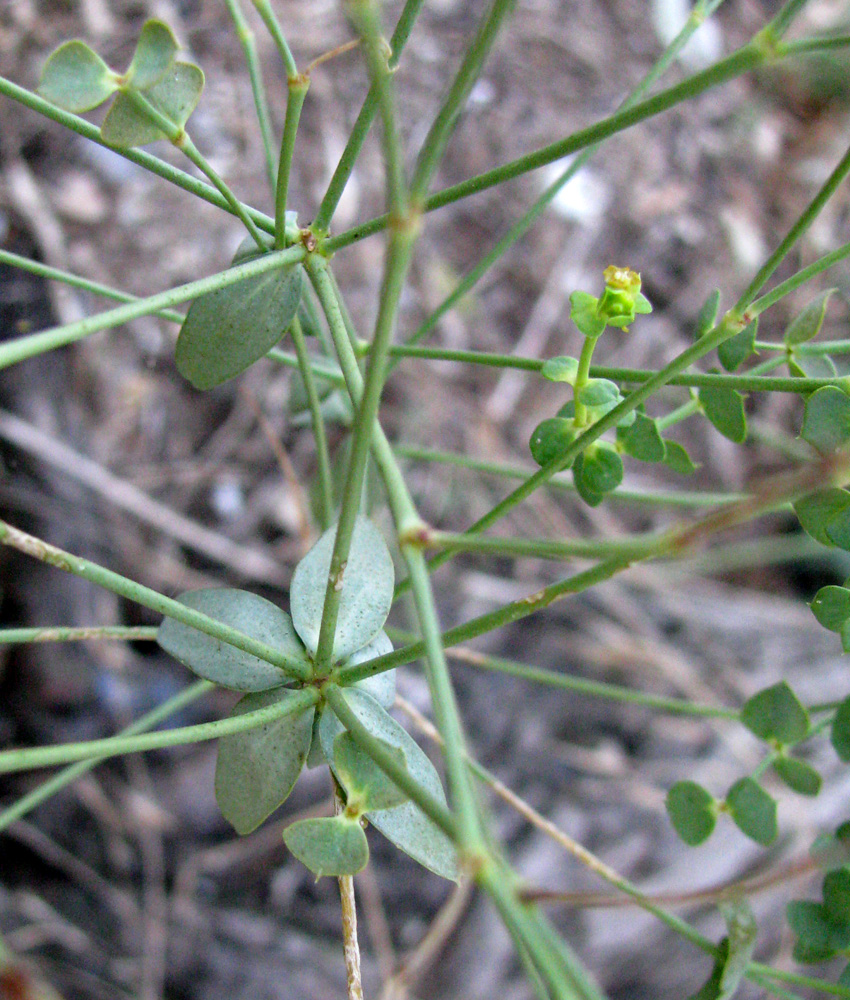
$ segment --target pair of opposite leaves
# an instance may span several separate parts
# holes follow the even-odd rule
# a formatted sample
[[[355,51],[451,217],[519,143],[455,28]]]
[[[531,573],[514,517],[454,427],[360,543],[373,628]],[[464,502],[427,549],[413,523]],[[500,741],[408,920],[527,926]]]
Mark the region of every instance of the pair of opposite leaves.
[[[246,693],[233,710],[235,716],[281,704],[281,716],[255,727],[220,739],[216,774],[216,798],[226,819],[243,835],[252,831],[287,799],[305,763],[329,763],[343,786],[350,790],[343,766],[336,759],[342,727],[330,708],[301,707],[298,690],[289,686],[290,678],[280,668],[169,617],[159,629],[158,644],[195,673],[222,686]],[[195,591],[180,595],[180,602],[273,648],[309,668],[317,648],[326,588],[337,527],[328,530],[295,568],[290,591],[291,616],[269,601],[245,591],[224,589]],[[392,604],[394,583],[393,562],[382,536],[368,518],[357,517],[344,576],[333,652],[334,664],[354,665],[391,652],[392,645],[382,628]],[[373,736],[402,754],[406,768],[420,786],[443,805],[446,800],[439,777],[429,759],[410,736],[385,710],[393,703],[395,688],[394,670],[364,680],[344,692],[350,708]],[[368,820],[398,847],[426,867],[447,878],[457,878],[456,854],[450,840],[408,799],[400,804],[365,811]]]

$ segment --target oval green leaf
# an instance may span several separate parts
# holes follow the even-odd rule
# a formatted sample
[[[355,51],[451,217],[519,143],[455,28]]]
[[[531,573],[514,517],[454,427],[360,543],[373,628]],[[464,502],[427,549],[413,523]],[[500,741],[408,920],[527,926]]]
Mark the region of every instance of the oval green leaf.
[[[555,417],[543,421],[535,428],[529,441],[529,448],[534,459],[540,466],[544,466],[564,453],[577,435],[573,420],[562,417]]]
[[[804,738],[809,731],[809,719],[807,711],[784,680],[755,694],[744,705],[741,714],[741,720],[748,729],[762,740],[774,740],[782,744],[794,743]]]
[[[181,374],[198,389],[207,390],[219,385],[240,374],[267,354],[286,332],[296,312],[302,292],[302,269],[297,263],[250,277],[202,296],[192,303],[178,337],[175,356],[176,365]]]
[[[782,781],[790,788],[797,793],[808,797],[814,797],[818,795],[822,786],[822,779],[818,771],[806,762],[792,757],[780,756],[773,762],[773,768]]]
[[[175,62],[159,82],[149,89],[141,92],[159,112],[173,124],[177,130],[181,130],[197,105],[204,87],[204,75],[200,68],[193,63]],[[158,140],[170,138],[141,110],[126,93],[118,93],[101,127],[101,136],[104,142],[119,149],[124,149],[151,143]]]
[[[823,882],[823,893],[824,905],[828,918],[836,924],[850,925],[850,869],[842,867],[828,872],[825,876]]]
[[[570,315],[577,328],[586,337],[595,339],[604,331],[606,324],[605,320],[599,318],[597,311],[599,300],[588,293],[577,291],[572,293],[570,297],[571,309]]]
[[[813,299],[788,326],[784,335],[784,342],[786,346],[791,346],[809,341],[819,333],[823,323],[829,299],[837,289],[830,288]]]
[[[357,804],[357,815],[376,810],[392,808],[405,802],[407,797],[372,759],[360,750],[348,732],[342,732],[334,739],[333,752],[334,770],[347,794],[347,809]],[[404,753],[399,748],[384,744],[386,750],[401,766],[405,766]]]
[[[850,945],[850,924],[836,923],[831,920],[823,904],[812,901],[795,900],[789,903],[786,912],[789,925],[798,938],[793,949],[793,956],[797,962],[812,963],[828,960],[842,950]]]
[[[827,532],[829,525],[846,509],[850,506],[850,491],[838,488],[827,488],[810,494],[793,503],[793,508],[805,532],[826,547],[834,544]]]
[[[288,679],[287,675],[278,667],[173,619],[167,617],[158,630],[157,641],[161,647],[199,676],[237,691],[262,691],[282,686]],[[305,652],[288,615],[274,604],[249,592],[232,589],[211,589],[184,593],[177,598],[182,603],[255,639],[274,647],[293,659],[308,663]]]
[[[833,719],[831,730],[831,742],[839,758],[844,762],[850,762],[850,696],[841,702]]]
[[[699,400],[707,418],[721,434],[736,443],[742,443],[746,439],[747,429],[744,407],[744,397],[737,391],[724,386],[702,387],[698,392]]]
[[[619,388],[614,382],[606,379],[590,379],[583,387],[579,394],[579,402],[588,407],[592,408],[605,407],[611,402],[618,403],[621,399]]]
[[[675,441],[669,440],[664,441],[665,449],[664,464],[676,473],[684,475],[690,475],[694,473],[698,467],[693,461],[687,451],[682,445]]]
[[[334,662],[344,659],[373,640],[385,622],[393,601],[394,571],[392,559],[382,535],[367,517],[357,516],[347,562],[345,566],[333,652]],[[290,590],[291,612],[295,629],[310,652],[315,653],[318,642],[325,596],[336,533],[336,525],[324,533],[295,569]]]
[[[153,19],[146,21],[142,28],[132,60],[126,75],[127,83],[142,91],[147,90],[157,84],[171,67],[179,47],[177,40],[169,26],[161,21]]]
[[[730,789],[726,798],[726,805],[733,821],[745,835],[763,846],[769,845],[777,836],[776,802],[753,778],[745,777],[736,782]]]
[[[396,685],[396,670],[392,669],[367,678],[356,683],[356,687],[367,692],[384,708],[389,709],[395,701]],[[346,661],[345,665],[353,666],[387,654],[393,651],[392,642],[382,629],[372,641],[351,655]]]
[[[718,356],[722,366],[726,371],[733,372],[748,358],[755,352],[755,343],[758,327],[758,316],[744,328],[744,329],[734,336],[723,342],[718,347]]]
[[[370,854],[365,834],[358,821],[340,815],[332,818],[316,818],[301,820],[290,825],[283,833],[283,839],[289,851],[319,878],[323,876],[339,876],[356,874],[366,866]]]
[[[45,99],[64,110],[76,113],[88,111],[104,102],[118,89],[115,75],[101,58],[90,47],[80,40],[73,40],[60,45],[49,57],[43,69],[37,92]]]
[[[830,585],[820,589],[811,603],[810,607],[815,617],[821,625],[831,631],[841,632],[846,624],[850,619],[850,589],[840,586]]]
[[[838,387],[825,386],[813,393],[806,401],[801,437],[823,454],[829,454],[846,445],[850,438],[850,397]]]
[[[310,747],[315,708],[295,711],[250,730],[224,737],[219,741],[215,780],[216,799],[224,817],[240,835],[246,835],[255,829],[287,799],[303,767]],[[232,715],[238,716],[279,703],[284,704],[297,696],[290,688],[247,694],[235,706]]]
[[[367,815],[372,825],[401,850],[428,869],[447,879],[457,880],[458,875],[456,851],[450,840],[413,802],[408,801],[391,809],[370,811]],[[446,804],[445,794],[435,768],[422,750],[404,729],[366,693],[355,689],[346,689],[344,693],[349,705],[372,735],[403,752],[409,772],[421,787],[439,802]],[[326,708],[319,726],[319,736],[327,759],[332,760],[334,740],[344,729],[332,711]]]
[[[656,420],[642,413],[637,413],[633,423],[630,427],[618,430],[617,435],[618,440],[622,445],[627,455],[640,461],[651,463],[656,463],[664,461],[666,454],[666,446],[659,432]]]
[[[709,295],[697,316],[694,329],[694,339],[699,340],[714,328],[719,311],[721,298],[721,293],[719,289],[715,289]]]
[[[560,356],[547,360],[542,367],[541,374],[549,380],[556,382],[564,382],[570,384],[574,384],[578,369],[579,363],[577,358],[565,356]]]
[[[690,846],[696,846],[704,842],[711,834],[715,828],[717,816],[717,805],[713,796],[701,786],[692,781],[686,780],[677,782],[669,789],[665,805],[673,827],[684,842]]]
[[[605,494],[614,490],[621,483],[623,476],[623,468],[622,461],[618,453],[611,446],[601,443],[590,448],[584,453],[581,474],[583,484],[589,492],[596,494]]]

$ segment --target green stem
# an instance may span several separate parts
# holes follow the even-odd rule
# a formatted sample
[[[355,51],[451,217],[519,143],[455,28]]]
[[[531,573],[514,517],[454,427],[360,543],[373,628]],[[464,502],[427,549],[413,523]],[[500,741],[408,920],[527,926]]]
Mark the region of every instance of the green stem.
[[[24,816],[72,782],[93,769],[105,758],[101,756],[87,759],[70,765],[19,799],[12,805],[0,813],[0,832],[8,828],[11,824]],[[144,715],[119,733],[119,737],[128,737],[143,733],[152,729],[196,700],[203,695],[215,689],[215,685],[208,681],[198,681]]]
[[[326,192],[317,211],[312,227],[317,234],[326,234],[338,204],[358,157],[378,107],[377,88],[373,82],[362,106]],[[390,41],[391,53],[387,64],[391,72],[395,69],[424,0],[407,0]]]
[[[8,97],[60,124],[84,138],[101,146],[211,204],[232,213],[231,204],[215,188],[157,157],[138,149],[119,149],[104,143],[99,129],[79,116],[61,110],[37,95],[0,76],[0,95]],[[259,228],[269,233],[274,233],[274,219],[244,204],[242,208],[253,220]]]
[[[256,114],[262,137],[267,175],[271,189],[274,193],[276,186],[276,166],[274,149],[275,145],[267,98],[262,78],[262,72],[257,53],[254,34],[243,13],[238,0],[225,0],[229,12],[242,48],[251,84]]]
[[[524,538],[471,536],[433,530],[428,530],[426,544],[428,548],[449,549],[455,551],[490,553],[520,557],[534,557],[557,560],[574,557],[585,558],[602,558],[614,555],[641,557],[646,552],[653,551],[658,541],[658,536],[653,534],[623,538],[613,538],[601,540],[579,539],[564,541]]]
[[[692,396],[689,400],[677,408],[665,415],[656,419],[656,425],[659,431],[663,431],[683,421],[692,415],[700,412],[701,407],[698,397]]]
[[[157,627],[141,626],[92,626],[90,627],[35,627],[0,629],[0,644],[6,645],[30,643],[59,642],[71,642],[93,640],[156,641],[158,631]]]
[[[333,491],[330,459],[324,421],[321,411],[321,404],[317,390],[300,320],[296,315],[290,328],[290,332],[297,357],[297,365],[305,387],[309,407],[316,450],[320,487],[321,509],[321,520],[323,531],[331,524],[333,513]]]
[[[122,325],[141,316],[155,314],[176,304],[228,286],[250,277],[303,260],[307,253],[302,246],[294,246],[284,251],[265,254],[258,258],[210,277],[186,284],[162,293],[132,302],[68,324],[0,343],[0,369],[60,347],[77,342],[96,332]]]
[[[301,74],[288,79],[288,94],[277,173],[275,204],[275,247],[282,250],[286,245],[285,223],[289,185],[296,138],[301,112],[309,87],[309,77]]]
[[[470,92],[497,37],[505,17],[511,12],[516,0],[493,0],[489,10],[482,20],[475,38],[468,44],[464,57],[450,88],[424,140],[418,156],[410,187],[411,199],[417,204],[422,202],[426,195],[435,171],[442,159],[447,143],[457,123],[457,119],[468,98]]]
[[[590,365],[597,338],[585,337],[580,356],[574,387],[575,424],[577,428],[586,426],[588,421],[587,416],[587,408],[580,400],[581,393],[588,383],[589,377]]]
[[[132,601],[257,657],[283,670],[282,682],[289,677],[305,680],[307,672],[304,664],[290,659],[278,650],[183,604],[105,568],[53,546],[0,520],[0,544],[8,546]]]
[[[443,804],[434,798],[414,780],[404,762],[400,763],[381,740],[373,736],[350,707],[341,689],[334,684],[325,684],[323,694],[334,713],[358,745],[452,841],[457,840],[457,824],[455,818]]]
[[[825,255],[799,271],[767,293],[759,298],[750,305],[748,311],[750,315],[755,316],[759,315],[787,295],[808,282],[813,278],[847,257],[850,253],[850,241],[830,253]],[[797,345],[797,349],[808,345]]]
[[[62,745],[24,749],[16,749],[0,752],[0,774],[58,765],[91,758],[105,759],[114,756],[206,741],[246,731],[303,711],[318,702],[319,694],[314,688],[294,692],[286,700],[237,716],[202,724],[152,733],[122,736]]]
[[[775,38],[780,38],[785,34],[795,18],[799,15],[806,4],[809,0],[789,0],[782,7],[779,12],[763,30],[765,34],[768,34]]]
[[[296,63],[279,22],[268,0],[251,0],[254,6],[264,23],[278,49],[288,78],[296,76],[298,72]]]

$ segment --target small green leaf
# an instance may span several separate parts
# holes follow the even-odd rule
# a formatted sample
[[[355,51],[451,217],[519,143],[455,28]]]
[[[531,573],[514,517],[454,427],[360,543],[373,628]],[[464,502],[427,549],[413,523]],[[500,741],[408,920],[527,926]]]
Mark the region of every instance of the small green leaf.
[[[655,463],[664,461],[666,454],[665,444],[658,430],[657,421],[642,413],[638,413],[631,427],[624,429],[618,429],[617,436],[627,455],[641,461]]]
[[[839,548],[845,551],[850,551],[850,507],[835,515],[827,524],[825,528],[825,532],[830,542]]]
[[[680,443],[670,440],[664,440],[665,450],[664,464],[677,474],[690,475],[694,473],[698,467],[692,460],[686,449]]]
[[[826,386],[819,389],[806,399],[805,409],[801,437],[823,454],[832,453],[845,445],[850,439],[850,397],[839,388],[831,386]]]
[[[574,385],[579,363],[576,358],[564,356],[549,359],[545,362],[541,370],[541,374],[549,380],[556,382],[565,382]]]
[[[834,361],[827,355],[814,355],[797,353],[788,358],[789,373],[794,377],[821,378],[836,378],[838,373]]]
[[[60,45],[49,57],[43,69],[37,92],[45,99],[64,110],[76,113],[88,111],[104,102],[118,89],[116,75],[90,47],[80,40],[73,40]]]
[[[744,329],[734,336],[723,342],[718,347],[718,357],[725,371],[733,372],[748,358],[755,352],[755,343],[758,327],[758,316],[744,328]]]
[[[396,685],[396,669],[391,669],[356,682],[356,687],[367,692],[384,708],[389,709],[395,701]],[[353,666],[387,654],[393,651],[392,643],[382,629],[373,640],[345,660],[345,666]]]
[[[571,307],[571,318],[579,330],[585,337],[596,338],[604,331],[606,324],[605,320],[599,318],[597,311],[599,300],[595,297],[585,292],[577,291],[572,293],[570,297]]]
[[[220,738],[215,776],[215,793],[218,804],[225,818],[240,835],[246,835],[255,829],[287,799],[303,767],[310,747],[315,708],[311,706],[307,710],[287,715],[253,729]],[[245,695],[235,707],[231,715],[238,716],[295,698],[295,692],[286,688]]]
[[[807,711],[784,680],[757,693],[746,702],[741,712],[741,720],[745,726],[759,738],[765,740],[774,740],[782,744],[793,743],[803,739],[809,730],[809,719]]]
[[[148,20],[142,28],[132,60],[126,75],[127,84],[131,84],[136,89],[141,91],[148,90],[160,81],[173,64],[179,45],[170,27],[160,20]]]
[[[827,533],[827,527],[839,514],[850,506],[850,491],[838,488],[829,488],[809,494],[794,503],[793,508],[805,532],[826,547],[834,544]]]
[[[717,803],[710,793],[693,781],[686,780],[678,782],[671,787],[666,798],[666,808],[673,827],[684,842],[690,846],[696,846],[706,841],[715,828],[717,816]]]
[[[281,686],[290,679],[280,668],[171,618],[166,618],[158,629],[157,642],[161,647],[199,676],[237,691],[262,691]],[[268,645],[276,648],[292,659],[308,665],[304,649],[287,614],[274,604],[250,592],[232,589],[211,589],[183,593],[176,598],[181,603]]]
[[[315,818],[300,820],[290,825],[283,833],[284,842],[291,853],[318,877],[352,875],[362,870],[368,862],[369,850],[365,834],[358,820],[339,815],[331,818]]]
[[[832,870],[825,875],[823,882],[823,893],[824,905],[827,915],[831,921],[837,924],[850,925],[850,869],[843,867]]]
[[[334,662],[346,658],[376,638],[388,615],[393,600],[394,578],[393,562],[382,535],[367,517],[357,516],[349,553],[341,583],[341,595],[333,649]],[[336,535],[336,525],[326,531],[296,567],[291,584],[290,604],[294,627],[309,651],[316,653],[332,556]]]
[[[590,379],[582,388],[579,394],[579,402],[588,407],[594,408],[603,407],[612,402],[619,402],[621,398],[619,387],[612,381],[605,379]]]
[[[734,822],[745,835],[763,846],[769,845],[777,836],[776,802],[753,778],[745,777],[736,782],[730,789],[726,798],[726,805]]]
[[[529,447],[534,460],[541,466],[545,465],[564,453],[578,434],[572,419],[567,419],[559,416],[542,421],[534,430],[529,441]]]
[[[793,950],[795,960],[802,963],[813,963],[828,960],[842,950],[850,946],[850,924],[836,923],[831,920],[824,905],[813,901],[795,900],[788,904],[786,912],[789,925],[798,938]]]
[[[400,849],[430,870],[447,879],[456,880],[458,876],[456,852],[454,846],[441,830],[410,800],[401,805],[388,809],[370,811],[367,815],[371,824]],[[427,756],[405,730],[366,693],[355,688],[346,688],[344,693],[349,706],[372,735],[403,752],[408,770],[414,780],[438,802],[445,804],[445,795],[438,775]],[[327,759],[332,761],[334,740],[344,729],[332,711],[326,707],[319,726],[319,736]]]
[[[623,474],[622,460],[613,447],[604,442],[600,442],[595,445],[591,445],[584,454],[581,472],[581,479],[589,492],[603,495],[612,491],[622,482]]]
[[[699,399],[707,418],[721,434],[736,443],[742,443],[746,439],[747,429],[744,407],[744,398],[738,391],[722,386],[702,387],[698,393]]]
[[[819,794],[822,784],[822,779],[818,771],[806,762],[792,757],[780,756],[773,763],[773,768],[782,781],[791,789],[801,795],[814,797]]]
[[[202,296],[194,301],[190,307],[177,340],[175,359],[179,372],[198,389],[208,390],[240,374],[265,355],[279,341],[290,325],[302,293],[302,269],[297,263],[250,277]]]
[[[833,719],[831,730],[831,742],[840,760],[844,762],[850,762],[850,696],[841,702]]]
[[[141,92],[157,111],[170,121],[178,131],[182,129],[197,105],[204,87],[204,75],[199,67],[191,63],[175,62],[158,83],[149,89]],[[112,105],[101,127],[101,138],[109,145],[122,149],[148,144],[161,139],[169,138],[126,93],[119,93]]]
[[[649,314],[653,311],[653,307],[647,297],[642,292],[637,292],[634,298],[634,310],[636,314]]]
[[[815,596],[810,606],[812,611],[819,623],[830,631],[841,632],[844,626],[850,619],[850,589],[840,586],[830,585],[820,589]]]
[[[806,342],[816,337],[822,327],[829,299],[837,289],[831,288],[822,293],[812,300],[788,326],[784,335],[784,342],[786,346],[792,346]]]
[[[407,801],[407,796],[368,756],[359,749],[349,733],[344,732],[335,737],[333,749],[334,770],[347,794],[347,807],[357,804],[357,816],[376,810],[393,808]],[[400,766],[406,766],[403,750],[384,743],[385,750],[395,758]]]
[[[731,1000],[738,988],[749,965],[755,947],[757,934],[757,925],[751,908],[746,901],[731,903],[720,903],[719,908],[726,922],[727,928],[727,953],[720,978],[717,1000]]]
[[[714,328],[720,308],[721,294],[719,289],[715,289],[708,297],[697,316],[694,329],[694,337],[697,341],[704,336]]]

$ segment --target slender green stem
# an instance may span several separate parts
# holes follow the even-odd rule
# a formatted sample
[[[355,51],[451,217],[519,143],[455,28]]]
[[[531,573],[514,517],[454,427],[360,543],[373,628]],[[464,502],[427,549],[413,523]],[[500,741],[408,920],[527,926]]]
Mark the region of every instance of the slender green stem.
[[[581,352],[573,390],[575,411],[575,428],[586,426],[588,419],[586,406],[581,402],[580,397],[589,380],[590,365],[597,338],[585,337]]]
[[[231,210],[242,222],[261,251],[267,248],[260,232],[250,215],[229,187],[195,145],[187,132],[164,115],[140,92],[132,88],[122,90],[122,94],[131,100],[138,110],[148,117],[163,133],[206,176],[227,202]]]
[[[799,271],[767,293],[754,301],[749,307],[748,313],[754,316],[759,315],[787,295],[808,282],[813,278],[847,257],[850,253],[850,241],[830,253],[825,255]],[[799,349],[809,345],[797,345],[795,349]]]
[[[457,840],[457,824],[455,818],[444,805],[435,799],[414,780],[404,763],[400,763],[381,740],[373,736],[350,707],[341,689],[334,684],[325,684],[323,694],[334,713],[358,745],[416,804],[451,840]]]
[[[472,536],[432,530],[428,530],[425,542],[428,548],[448,549],[456,551],[490,553],[520,557],[534,557],[557,560],[575,557],[584,558],[601,558],[613,555],[633,556],[640,559],[646,552],[653,551],[658,541],[658,536],[654,534],[624,538],[588,539],[576,539],[564,541],[525,538]]]
[[[427,194],[433,175],[442,159],[448,141],[457,123],[458,116],[466,103],[470,92],[497,37],[505,18],[513,9],[516,0],[492,0],[491,6],[482,20],[476,35],[468,45],[463,60],[444,100],[424,140],[418,156],[410,187],[411,199],[419,204]]]
[[[321,508],[321,521],[323,530],[327,529],[333,518],[333,491],[330,459],[324,421],[321,410],[321,404],[317,390],[300,320],[296,315],[290,328],[290,332],[297,357],[298,368],[305,387],[311,418],[314,441],[316,449],[320,488]]]
[[[699,412],[701,408],[699,400],[696,396],[692,396],[689,400],[672,411],[665,415],[656,419],[656,425],[659,431],[663,431],[683,421],[689,417]]]
[[[850,989],[836,983],[832,983],[812,977],[775,968],[759,962],[751,962],[748,967],[748,971],[764,977],[804,988],[816,990],[820,992],[850,1000]]]
[[[778,13],[764,29],[764,33],[770,35],[775,38],[780,38],[785,34],[795,18],[799,15],[809,0],[787,0]]]
[[[288,94],[277,173],[275,204],[275,247],[282,250],[286,245],[286,228],[285,224],[289,185],[296,138],[301,112],[309,87],[309,77],[301,74],[288,79]]]
[[[212,722],[158,732],[113,737],[83,742],[27,749],[16,749],[0,752],[0,774],[53,766],[91,758],[103,759],[124,754],[206,741],[252,729],[305,710],[319,701],[319,694],[313,687],[294,692],[287,699],[244,714]]]
[[[785,49],[788,55],[802,55],[814,52],[824,52],[834,49],[850,47],[850,34],[839,35],[817,36],[800,39],[786,43]]]
[[[524,480],[536,471],[529,467],[478,459],[462,454],[431,449],[409,444],[399,444],[394,447],[395,453],[400,457],[414,460],[447,464],[504,478]],[[619,501],[657,506],[674,506],[693,507],[716,506],[732,501],[743,499],[745,495],[738,493],[706,493],[694,491],[666,492],[645,492],[619,488],[609,497],[609,502]],[[571,478],[560,473],[549,480],[546,486],[574,493],[576,488]]]
[[[275,192],[277,170],[275,158],[275,144],[269,109],[253,32],[244,15],[238,0],[225,0],[229,12],[242,48],[249,75],[257,118],[262,138],[267,174],[271,190]]]
[[[91,640],[111,640],[132,641],[157,640],[157,627],[141,626],[92,626],[90,627],[35,627],[0,629],[0,644],[7,645],[29,643],[60,642],[71,642]]]
[[[758,294],[775,271],[816,219],[827,202],[850,173],[850,147],[816,195],[798,218],[785,237],[764,264],[744,291],[733,309],[733,313],[741,317],[747,311],[750,321],[766,307],[755,301]]]
[[[362,106],[326,192],[317,211],[312,228],[318,234],[326,234],[337,206],[356,162],[378,107],[377,88],[373,82]],[[387,65],[391,71],[395,69],[424,0],[407,0],[390,41],[391,52]]]
[[[79,116],[63,111],[37,95],[0,76],[0,95],[8,97],[60,124],[84,138],[101,146],[211,204],[232,213],[231,205],[215,188],[157,157],[138,149],[119,149],[104,143],[99,129]],[[274,233],[274,219],[246,205],[241,208],[250,216],[259,228],[269,233]]]
[[[251,261],[212,276],[171,289],[68,324],[0,343],[0,369],[52,350],[81,340],[96,332],[122,325],[141,316],[155,314],[174,305],[236,283],[241,280],[303,260],[307,252],[300,246],[293,246],[284,251],[265,254]]]
[[[268,0],[251,0],[254,6],[267,28],[279,52],[288,78],[296,76],[298,72],[296,63],[279,22]]]
[[[307,671],[303,663],[292,660],[276,649],[183,604],[103,567],[53,546],[0,520],[0,543],[15,549],[141,605],[257,657],[280,668],[286,676],[305,680]]]
[[[0,813],[0,832],[8,828],[11,824],[24,816],[72,782],[90,771],[102,761],[105,757],[93,757],[70,765],[26,794]],[[215,685],[208,681],[198,681],[144,715],[119,733],[119,737],[126,737],[140,734],[152,729],[196,700],[203,695],[215,689]]]

